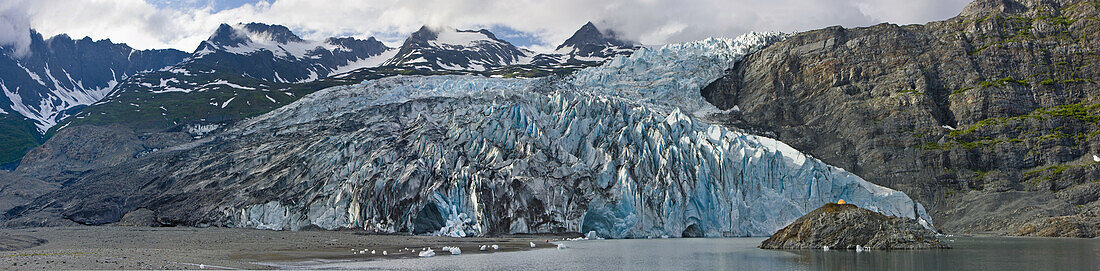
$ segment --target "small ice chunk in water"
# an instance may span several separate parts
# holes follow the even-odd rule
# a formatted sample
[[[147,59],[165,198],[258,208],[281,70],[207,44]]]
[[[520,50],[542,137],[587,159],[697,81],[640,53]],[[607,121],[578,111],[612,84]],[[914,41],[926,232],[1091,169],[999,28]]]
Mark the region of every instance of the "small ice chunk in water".
[[[856,247],[856,252],[863,252],[864,250],[862,246],[858,245]]]
[[[442,247],[443,252],[444,251],[447,251],[454,255],[456,255],[461,254],[461,250],[457,247],[446,246]]]
[[[492,249],[494,250],[498,250],[499,248],[499,246],[495,244],[493,246],[492,244]]]
[[[585,235],[585,239],[591,240],[595,240],[599,237],[598,236],[596,232],[596,231],[590,231]]]
[[[388,251],[383,251],[383,253],[381,253],[385,256],[388,255]]]
[[[828,251],[830,250],[829,246],[823,246],[823,251]]]
[[[418,254],[420,258],[421,257],[431,257],[435,256],[435,255],[434,251],[429,248],[423,251],[422,251]]]
[[[376,254],[376,251],[375,250],[371,250],[371,254],[374,255]]]
[[[530,242],[530,247],[534,248],[535,247],[537,246],[532,242]]]
[[[558,245],[557,243],[557,249],[564,249],[567,247],[563,244],[559,243]]]
[[[486,251],[487,249],[487,245],[481,245],[479,249],[481,251]]]

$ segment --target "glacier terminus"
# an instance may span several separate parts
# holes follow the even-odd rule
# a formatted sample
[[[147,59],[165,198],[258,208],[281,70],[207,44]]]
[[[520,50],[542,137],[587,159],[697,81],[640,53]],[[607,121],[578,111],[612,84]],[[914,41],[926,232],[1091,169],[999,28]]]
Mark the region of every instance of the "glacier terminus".
[[[903,193],[868,182],[840,168],[833,167],[773,139],[740,132],[705,122],[707,114],[719,112],[699,95],[699,90],[746,54],[786,37],[778,33],[750,33],[734,39],[720,38],[643,49],[569,76],[536,79],[490,78],[471,76],[399,76],[322,90],[284,107],[229,128],[212,141],[233,141],[238,147],[231,152],[245,161],[214,157],[213,164],[225,164],[242,174],[215,174],[218,182],[227,182],[237,189],[272,192],[237,193],[197,220],[230,226],[293,231],[313,225],[326,229],[353,228],[385,232],[466,236],[507,233],[594,232],[606,238],[754,236],[767,236],[822,204],[840,199],[883,214],[912,218],[931,228],[931,220],[922,206]],[[263,183],[246,175],[268,175]],[[185,152],[204,148],[200,144]]]

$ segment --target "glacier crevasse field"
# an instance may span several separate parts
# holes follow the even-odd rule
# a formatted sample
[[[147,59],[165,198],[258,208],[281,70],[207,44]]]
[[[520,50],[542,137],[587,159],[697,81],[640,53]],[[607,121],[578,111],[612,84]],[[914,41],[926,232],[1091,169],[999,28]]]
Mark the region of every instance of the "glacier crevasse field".
[[[270,183],[254,181],[240,184],[260,191],[284,182],[274,197],[242,193],[219,208],[223,225],[294,231],[312,225],[327,229],[352,228],[390,232],[467,236],[502,233],[571,232],[596,231],[601,237],[618,238],[701,236],[767,236],[813,209],[839,199],[884,214],[917,219],[930,228],[931,220],[921,205],[902,193],[864,181],[860,177],[801,153],[778,140],[738,132],[704,122],[705,115],[719,111],[700,96],[699,91],[744,56],[786,36],[775,33],[752,33],[734,39],[716,38],[638,51],[564,78],[518,79],[465,76],[399,76],[322,90],[285,107],[228,128],[222,135],[244,143],[234,157],[250,157],[236,163],[244,175],[269,176]],[[271,146],[290,143],[292,155],[279,155],[287,150]]]

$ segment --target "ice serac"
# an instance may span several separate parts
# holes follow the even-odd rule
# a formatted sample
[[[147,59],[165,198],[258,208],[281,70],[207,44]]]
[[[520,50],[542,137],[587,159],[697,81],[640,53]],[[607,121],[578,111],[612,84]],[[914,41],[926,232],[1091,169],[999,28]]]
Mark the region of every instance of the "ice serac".
[[[424,232],[456,236],[529,232],[594,231],[603,237],[620,238],[670,236],[767,236],[824,203],[841,200],[888,215],[914,218],[931,228],[930,220],[923,207],[902,193],[864,181],[860,177],[824,163],[773,139],[738,132],[702,121],[708,113],[718,111],[701,98],[698,91],[747,54],[785,37],[781,34],[748,34],[735,39],[713,39],[641,50],[565,78],[511,79],[464,76],[394,77],[323,90],[274,111],[231,127],[222,136],[245,145],[233,154],[246,160],[218,157],[180,175],[205,176],[202,170],[250,168],[243,174],[210,173],[214,182],[254,192],[231,194],[238,198],[224,200],[218,222],[232,226],[290,230],[316,225],[326,229],[357,228],[387,232]],[[250,176],[267,176],[265,181],[242,181]],[[271,149],[278,146],[294,145],[290,149]]]

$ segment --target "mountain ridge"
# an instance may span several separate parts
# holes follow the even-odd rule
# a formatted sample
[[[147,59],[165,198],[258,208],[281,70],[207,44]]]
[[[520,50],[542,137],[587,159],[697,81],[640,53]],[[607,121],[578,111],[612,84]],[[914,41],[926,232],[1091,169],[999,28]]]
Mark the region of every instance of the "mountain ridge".
[[[173,49],[155,50],[137,50],[120,43],[114,43],[109,39],[95,41],[88,37],[76,40],[63,33],[46,39],[35,30],[28,30],[31,41],[26,55],[15,55],[14,48],[0,47],[0,74],[4,75],[0,80],[3,91],[0,96],[0,136],[0,165],[14,163],[28,149],[44,140],[44,133],[68,116],[108,95],[112,88],[129,77],[140,72],[159,69],[180,62],[187,53]]]
[[[503,40],[497,39],[495,35],[487,30],[460,30],[449,28],[433,29],[423,25],[419,30],[411,34],[403,43],[395,57],[387,61],[383,66],[402,66],[420,70],[436,71],[445,70],[467,70],[484,71],[488,69],[506,66],[520,63],[531,52],[522,50]]]
[[[326,39],[322,42],[300,39],[285,27],[258,23],[234,25],[223,24],[205,41],[197,47],[192,57],[171,68],[144,74],[120,84],[116,93],[70,119],[62,127],[71,125],[119,123],[136,127],[142,131],[156,131],[178,126],[219,125],[268,111],[318,89],[400,74],[473,74],[487,76],[519,76],[536,77],[554,74],[566,74],[581,68],[598,64],[614,56],[627,54],[638,47],[616,48],[615,53],[592,58],[582,62],[560,63],[556,54],[551,61],[531,63],[533,52],[515,47],[487,30],[459,30],[451,28],[432,29],[426,26],[415,32],[398,48],[389,48],[373,37],[363,40],[347,37]],[[141,107],[158,109],[166,112],[142,111]],[[196,114],[182,115],[176,107]],[[152,97],[165,95],[174,96],[168,99]],[[180,101],[167,104],[157,100]],[[347,63],[341,67],[331,63]]]

